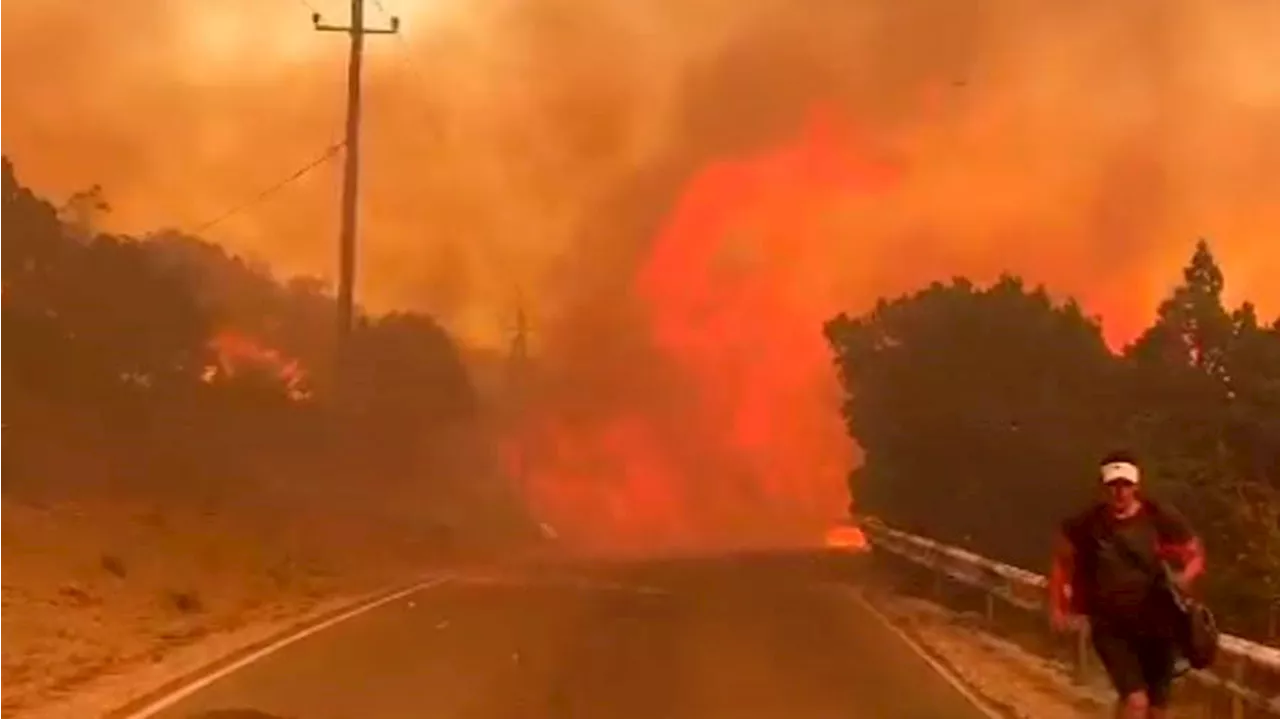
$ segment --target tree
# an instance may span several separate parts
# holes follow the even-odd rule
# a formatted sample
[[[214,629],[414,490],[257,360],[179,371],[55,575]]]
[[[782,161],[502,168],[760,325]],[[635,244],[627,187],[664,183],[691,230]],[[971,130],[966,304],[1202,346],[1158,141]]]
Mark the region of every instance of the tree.
[[[190,290],[179,277],[155,267],[142,243],[128,238],[100,236],[91,242],[80,266],[76,268],[77,287],[68,293],[65,318],[73,328],[76,348],[97,359],[112,376],[152,386],[171,381],[196,382],[211,359],[207,346],[209,323]]]
[[[1233,321],[1222,303],[1224,277],[1204,239],[1199,241],[1183,275],[1183,280],[1159,306],[1155,323],[1127,348],[1127,390],[1133,408],[1128,433],[1151,466],[1151,474],[1171,492],[1184,498],[1195,489],[1205,489],[1221,476],[1225,459],[1222,437],[1227,422],[1229,402],[1229,357],[1233,344]]]
[[[12,378],[68,392],[92,392],[125,386],[144,390],[164,383],[197,381],[209,357],[203,344],[208,331],[207,320],[182,279],[152,264],[143,246],[132,239],[100,235],[86,241],[71,237],[52,207],[18,184],[11,164],[5,159],[3,220],[6,245],[4,313],[14,341],[6,355],[5,369]]]
[[[1160,361],[1180,366],[1188,364],[1213,377],[1225,380],[1227,359],[1233,335],[1233,319],[1223,306],[1222,295],[1226,281],[1205,239],[1197,242],[1191,261],[1183,271],[1183,281],[1158,308],[1156,323],[1128,350],[1130,355],[1148,361]]]
[[[3,265],[4,299],[5,307],[22,307],[27,313],[42,314],[49,304],[46,290],[55,283],[50,281],[67,257],[75,248],[64,232],[55,208],[18,183],[12,162],[4,156],[3,163],[2,213],[0,213],[5,239],[5,261]]]
[[[1097,327],[1071,302],[1055,306],[1041,290],[1028,292],[1012,277],[982,291],[962,279],[881,304],[857,320],[841,315],[826,326],[848,397],[845,409],[850,435],[865,449],[865,462],[851,480],[855,506],[946,541],[964,543],[985,554],[1033,569],[1041,565],[1052,526],[1089,487],[1093,461],[1110,446],[1134,447],[1143,459],[1146,490],[1172,502],[1188,515],[1206,542],[1213,566],[1207,588],[1226,628],[1248,634],[1258,629],[1263,608],[1280,592],[1280,321],[1264,326],[1252,304],[1228,312],[1221,301],[1226,281],[1206,241],[1198,242],[1180,282],[1160,305],[1155,322],[1118,357],[1106,350]]]
[[[31,376],[41,369],[52,383],[70,374],[59,362],[65,355],[66,337],[57,317],[57,289],[66,284],[61,276],[71,255],[78,251],[63,232],[55,208],[19,184],[12,164],[6,156],[3,160],[3,204],[0,214],[4,239],[3,285],[3,321],[10,341],[4,355],[4,372],[6,381]]]
[[[417,434],[428,426],[473,418],[478,405],[474,389],[454,343],[444,330],[430,317],[416,313],[398,312],[362,322],[356,332],[353,343],[355,400],[362,414],[376,416],[391,432]]]
[[[1224,559],[1210,577],[1215,598],[1232,609],[1227,615],[1240,622],[1273,599],[1280,590],[1280,442],[1280,328],[1260,326],[1254,306],[1247,302],[1231,313],[1223,305],[1224,278],[1206,242],[1201,240],[1183,274],[1183,281],[1161,305],[1156,322],[1129,350],[1132,384],[1143,409],[1136,432],[1162,483],[1180,497],[1205,538],[1211,555]]]
[[[97,221],[100,215],[111,212],[111,207],[105,198],[103,188],[97,183],[88,188],[74,193],[70,196],[60,209],[59,215],[71,237],[82,242],[90,241],[97,233]]]
[[[1036,561],[1045,542],[1027,543],[1027,538],[1040,534],[1088,485],[1080,481],[1124,415],[1105,400],[1114,394],[1116,373],[1099,329],[1074,303],[1055,305],[1041,288],[1029,292],[1017,278],[1007,277],[981,291],[964,279],[936,285],[914,295],[879,304],[871,313],[854,320],[842,314],[825,326],[846,392],[845,415],[851,436],[862,446],[866,457],[852,492],[860,507],[1011,559]],[[1017,506],[1016,522],[992,521]]]
[[[1257,482],[1269,483],[1280,490],[1280,319],[1268,327],[1259,326],[1254,306],[1246,302],[1233,316],[1234,330],[1229,356],[1230,414],[1228,420],[1228,442],[1237,455],[1241,474]]]
[[[10,487],[46,487],[60,471],[50,452],[93,457],[93,470],[56,480],[171,491],[176,495],[195,490],[253,500],[258,478],[272,477],[276,486],[297,484],[315,498],[327,487],[367,512],[396,508],[413,525],[427,512],[435,519],[454,508],[459,532],[500,482],[477,418],[477,398],[455,342],[432,318],[411,312],[364,318],[353,339],[354,407],[337,408],[323,389],[332,358],[336,307],[324,283],[311,277],[280,282],[267,269],[196,237],[163,231],[140,239],[92,233],[92,214],[105,209],[101,187],[73,196],[62,219],[55,207],[21,185],[8,158],[3,159],[3,318],[9,341],[4,357],[6,430],[18,438],[6,459]]]

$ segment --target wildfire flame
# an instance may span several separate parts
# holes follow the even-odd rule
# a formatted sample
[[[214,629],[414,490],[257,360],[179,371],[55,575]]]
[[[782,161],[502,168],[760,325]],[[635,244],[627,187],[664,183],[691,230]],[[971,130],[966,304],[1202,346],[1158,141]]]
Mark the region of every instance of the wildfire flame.
[[[849,525],[839,525],[829,529],[825,536],[825,545],[831,549],[860,552],[871,549],[864,533],[856,527]]]
[[[203,379],[210,384],[222,378],[234,377],[238,373],[250,368],[267,371],[279,379],[286,389],[287,396],[296,402],[311,396],[306,386],[306,374],[298,360],[286,357],[280,351],[264,346],[249,336],[233,330],[224,330],[214,335],[209,344],[217,356],[216,364],[206,368]]]
[[[709,165],[691,179],[634,277],[632,290],[642,303],[648,356],[618,363],[605,387],[627,386],[627,373],[645,372],[648,363],[675,377],[651,396],[589,397],[594,416],[584,422],[578,407],[547,407],[519,441],[540,448],[524,481],[535,512],[559,528],[564,536],[595,548],[813,545],[849,505],[844,481],[855,460],[855,449],[846,435],[839,410],[839,393],[821,327],[840,306],[832,272],[824,266],[822,224],[834,200],[873,196],[896,176],[889,168],[862,159],[855,142],[830,115],[816,112],[799,137],[773,152]]]

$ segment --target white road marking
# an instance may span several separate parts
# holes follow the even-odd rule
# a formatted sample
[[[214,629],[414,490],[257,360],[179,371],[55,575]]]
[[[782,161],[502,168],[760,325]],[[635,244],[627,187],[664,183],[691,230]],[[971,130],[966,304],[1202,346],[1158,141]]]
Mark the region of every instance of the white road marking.
[[[915,653],[977,709],[990,719],[1007,719],[1006,715],[992,707],[984,700],[976,694],[950,669],[936,660],[913,638],[876,607],[859,591],[850,592],[856,601],[873,616],[898,637]]]
[[[336,616],[317,624],[306,627],[250,654],[218,670],[202,676],[124,717],[124,719],[144,719],[154,715],[228,675],[281,650],[305,638],[389,603],[448,581],[451,577],[446,575],[424,581],[394,593],[370,600]]]
[[[500,576],[480,575],[458,576],[454,578],[455,583],[466,585],[521,587],[569,587],[585,591],[611,591],[656,596],[668,596],[672,594],[669,590],[644,585],[595,580],[568,574],[559,576]]]
[[[577,588],[589,591],[613,591],[658,596],[666,596],[672,593],[663,589],[642,585],[593,580],[583,577],[572,577],[569,583]]]

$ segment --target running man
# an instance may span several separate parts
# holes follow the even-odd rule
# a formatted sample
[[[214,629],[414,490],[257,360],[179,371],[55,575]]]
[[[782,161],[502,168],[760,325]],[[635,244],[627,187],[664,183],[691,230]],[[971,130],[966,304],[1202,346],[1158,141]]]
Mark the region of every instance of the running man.
[[[1055,629],[1063,632],[1078,625],[1079,615],[1088,620],[1093,647],[1118,694],[1117,719],[1165,719],[1178,654],[1175,637],[1179,611],[1165,581],[1172,581],[1184,592],[1204,570],[1204,554],[1201,542],[1177,512],[1149,499],[1139,489],[1141,473],[1136,461],[1128,453],[1112,453],[1100,462],[1100,477],[1105,499],[1063,522],[1055,549],[1049,581],[1049,617]],[[1163,571],[1163,561],[1179,568],[1171,577]]]

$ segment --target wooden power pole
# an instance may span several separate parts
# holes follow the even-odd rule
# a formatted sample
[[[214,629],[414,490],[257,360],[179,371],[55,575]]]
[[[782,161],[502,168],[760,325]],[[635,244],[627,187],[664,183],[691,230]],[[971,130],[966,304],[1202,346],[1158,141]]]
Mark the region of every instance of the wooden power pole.
[[[317,31],[348,33],[350,40],[347,85],[347,98],[344,146],[345,152],[339,245],[339,280],[337,301],[338,307],[335,366],[335,391],[342,392],[348,363],[350,338],[354,317],[354,284],[355,280],[359,153],[361,110],[361,82],[364,38],[365,34],[395,34],[399,28],[399,18],[391,17],[389,28],[370,28],[364,24],[364,0],[351,0],[350,26],[323,24],[319,13],[313,14],[313,23]]]

